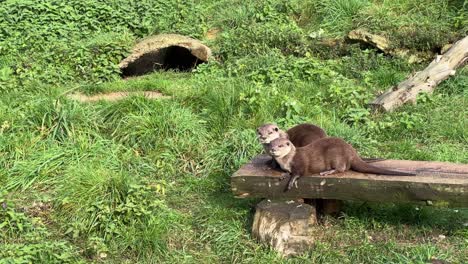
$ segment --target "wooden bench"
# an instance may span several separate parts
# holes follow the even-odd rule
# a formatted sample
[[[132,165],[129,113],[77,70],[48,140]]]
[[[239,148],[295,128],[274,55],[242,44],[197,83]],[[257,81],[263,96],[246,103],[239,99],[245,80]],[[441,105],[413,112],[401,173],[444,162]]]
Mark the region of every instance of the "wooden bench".
[[[300,177],[295,185],[291,190],[284,192],[288,179],[279,180],[283,172],[272,169],[265,163],[272,158],[265,155],[260,155],[234,173],[231,178],[231,188],[235,196],[239,198],[267,198],[257,205],[252,231],[254,236],[260,240],[269,244],[283,255],[292,255],[301,253],[313,243],[313,239],[307,235],[311,226],[317,223],[316,217],[317,213],[316,206],[321,200],[313,199],[326,199],[321,202],[322,206],[327,205],[327,200],[334,204],[336,200],[347,200],[389,202],[424,202],[428,204],[441,203],[453,206],[468,207],[468,164],[458,164],[443,162],[413,161],[403,160],[387,160],[375,162],[372,164],[384,168],[416,173],[416,176],[395,176],[368,174],[349,171],[343,173],[325,176],[315,175]],[[304,203],[304,199],[311,199],[312,202]]]

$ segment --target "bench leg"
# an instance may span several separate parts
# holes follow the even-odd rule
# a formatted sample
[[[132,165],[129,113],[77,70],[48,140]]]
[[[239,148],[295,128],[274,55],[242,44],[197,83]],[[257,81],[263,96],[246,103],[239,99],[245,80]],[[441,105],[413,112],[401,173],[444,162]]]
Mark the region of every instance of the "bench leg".
[[[341,200],[329,199],[321,199],[321,204],[319,214],[324,215],[329,215],[335,217],[336,217],[340,214],[342,206],[342,202]]]
[[[316,210],[315,206],[305,203],[301,200],[297,201],[291,200],[267,200],[265,199],[257,205],[252,228],[252,235],[261,242],[265,243],[284,256],[299,255],[310,249],[314,241],[312,234],[312,229],[317,223]]]
[[[316,207],[317,214],[317,218],[319,219],[324,216],[330,216],[335,217],[339,216],[340,213],[342,208],[343,202],[344,201],[332,199],[304,199],[305,203],[309,204]]]

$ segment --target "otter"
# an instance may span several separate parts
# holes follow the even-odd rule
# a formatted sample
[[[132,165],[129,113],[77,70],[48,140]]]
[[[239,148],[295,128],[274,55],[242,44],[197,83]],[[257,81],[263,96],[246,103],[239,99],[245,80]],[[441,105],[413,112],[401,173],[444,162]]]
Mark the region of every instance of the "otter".
[[[263,146],[266,153],[270,153],[268,151],[270,142],[278,138],[283,138],[288,139],[292,142],[295,147],[303,147],[317,140],[328,137],[327,136],[326,132],[321,128],[315,125],[306,123],[300,124],[295,126],[291,128],[285,132],[279,128],[276,124],[267,123],[257,128],[257,132],[258,138],[260,142]],[[369,163],[384,160],[379,158],[364,158],[363,160]],[[274,159],[272,159],[269,164],[274,168],[278,168],[277,164],[276,164]]]
[[[305,123],[294,126],[285,132],[280,129],[276,124],[265,124],[259,127],[257,130],[258,137],[260,142],[266,147],[265,144],[269,144],[273,140],[279,138],[286,138],[290,140],[294,145],[298,147],[302,147],[307,145],[319,139],[327,137],[326,132],[321,128],[311,124]]]
[[[343,139],[334,137],[327,137],[316,141],[304,147],[295,147],[291,141],[285,138],[279,138],[271,141],[268,147],[268,151],[282,169],[290,173],[290,178],[287,187],[285,191],[290,190],[297,179],[302,176],[314,174],[327,175],[343,172],[351,169],[358,172],[389,175],[400,176],[416,176],[412,173],[400,172],[381,168],[367,164],[358,156],[357,152],[350,144],[346,143]]]
[[[268,123],[261,126],[257,128],[257,132],[258,138],[260,142],[263,146],[266,153],[270,153],[268,151],[270,142],[278,138],[282,138],[289,139],[295,146],[302,147],[307,145],[319,139],[327,136],[325,131],[321,128],[317,126],[310,124],[305,123],[297,125],[291,128],[285,132],[282,130],[275,124]],[[280,168],[273,157],[267,164],[274,168]]]

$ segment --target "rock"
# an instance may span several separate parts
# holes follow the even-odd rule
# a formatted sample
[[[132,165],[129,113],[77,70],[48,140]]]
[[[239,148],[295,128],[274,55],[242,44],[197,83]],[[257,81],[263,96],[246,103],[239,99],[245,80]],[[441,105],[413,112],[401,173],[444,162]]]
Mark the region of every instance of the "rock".
[[[314,241],[311,233],[313,226],[317,223],[316,216],[316,210],[314,206],[296,201],[274,200],[264,200],[257,205],[253,223],[252,232],[254,237],[260,241],[267,244],[284,256],[298,255],[303,253],[310,249]]]
[[[348,40],[354,41],[372,46],[389,55],[405,59],[410,63],[419,63],[430,59],[435,55],[431,52],[427,51],[419,51],[411,50],[403,48],[396,48],[392,42],[386,37],[371,33],[364,29],[356,29],[349,32],[347,36]]]
[[[211,49],[204,45],[200,41],[186,36],[174,34],[161,34],[146,38],[135,45],[130,55],[119,63],[123,76],[133,76],[142,75],[160,69],[173,69],[183,71],[188,71],[200,64],[208,61],[211,57]]]
[[[356,29],[349,32],[347,37],[351,40],[353,40],[363,42],[371,45],[386,53],[389,53],[391,48],[389,47],[391,46],[389,40],[385,37],[370,33],[363,29]]]

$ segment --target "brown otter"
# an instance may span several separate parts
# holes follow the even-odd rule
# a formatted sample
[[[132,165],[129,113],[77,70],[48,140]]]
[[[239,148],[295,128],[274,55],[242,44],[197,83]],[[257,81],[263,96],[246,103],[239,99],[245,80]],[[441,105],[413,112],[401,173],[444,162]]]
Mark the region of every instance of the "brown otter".
[[[350,169],[358,172],[401,176],[414,176],[415,174],[389,170],[373,166],[366,163],[359,157],[355,149],[349,144],[342,139],[334,137],[327,137],[316,141],[304,147],[300,147],[296,148],[290,140],[283,138],[276,139],[270,142],[268,151],[282,169],[290,173],[290,178],[286,190],[289,190],[297,179],[301,176],[315,174],[326,175],[343,172]]]
[[[317,126],[310,124],[305,123],[297,125],[291,128],[285,132],[279,128],[276,124],[272,124],[268,123],[270,124],[265,124],[257,128],[257,132],[258,138],[260,142],[263,146],[266,153],[268,153],[269,143],[273,140],[278,138],[282,138],[289,139],[296,146],[301,147],[305,146],[314,141],[327,136],[324,130]],[[274,158],[267,163],[274,168],[279,168],[278,164],[276,163]]]
[[[302,147],[307,145],[316,140],[323,138],[327,136],[326,132],[321,128],[317,126],[310,124],[305,123],[294,126],[285,132],[278,128],[278,126],[274,124],[265,124],[261,126],[257,129],[257,132],[259,140],[262,144],[269,144],[273,140],[279,138],[286,138],[290,140],[294,145],[298,147]]]
[[[261,126],[257,129],[257,133],[260,143],[262,143],[266,153],[270,153],[268,151],[270,142],[278,138],[283,138],[288,139],[292,142],[295,147],[303,147],[317,140],[328,137],[327,136],[326,132],[321,128],[315,125],[305,123],[297,125],[291,128],[285,132],[282,130],[275,124],[268,123]],[[373,162],[383,160],[378,158],[364,158],[363,160],[366,162]],[[275,168],[277,168],[277,164],[275,162],[273,158],[270,164]]]

